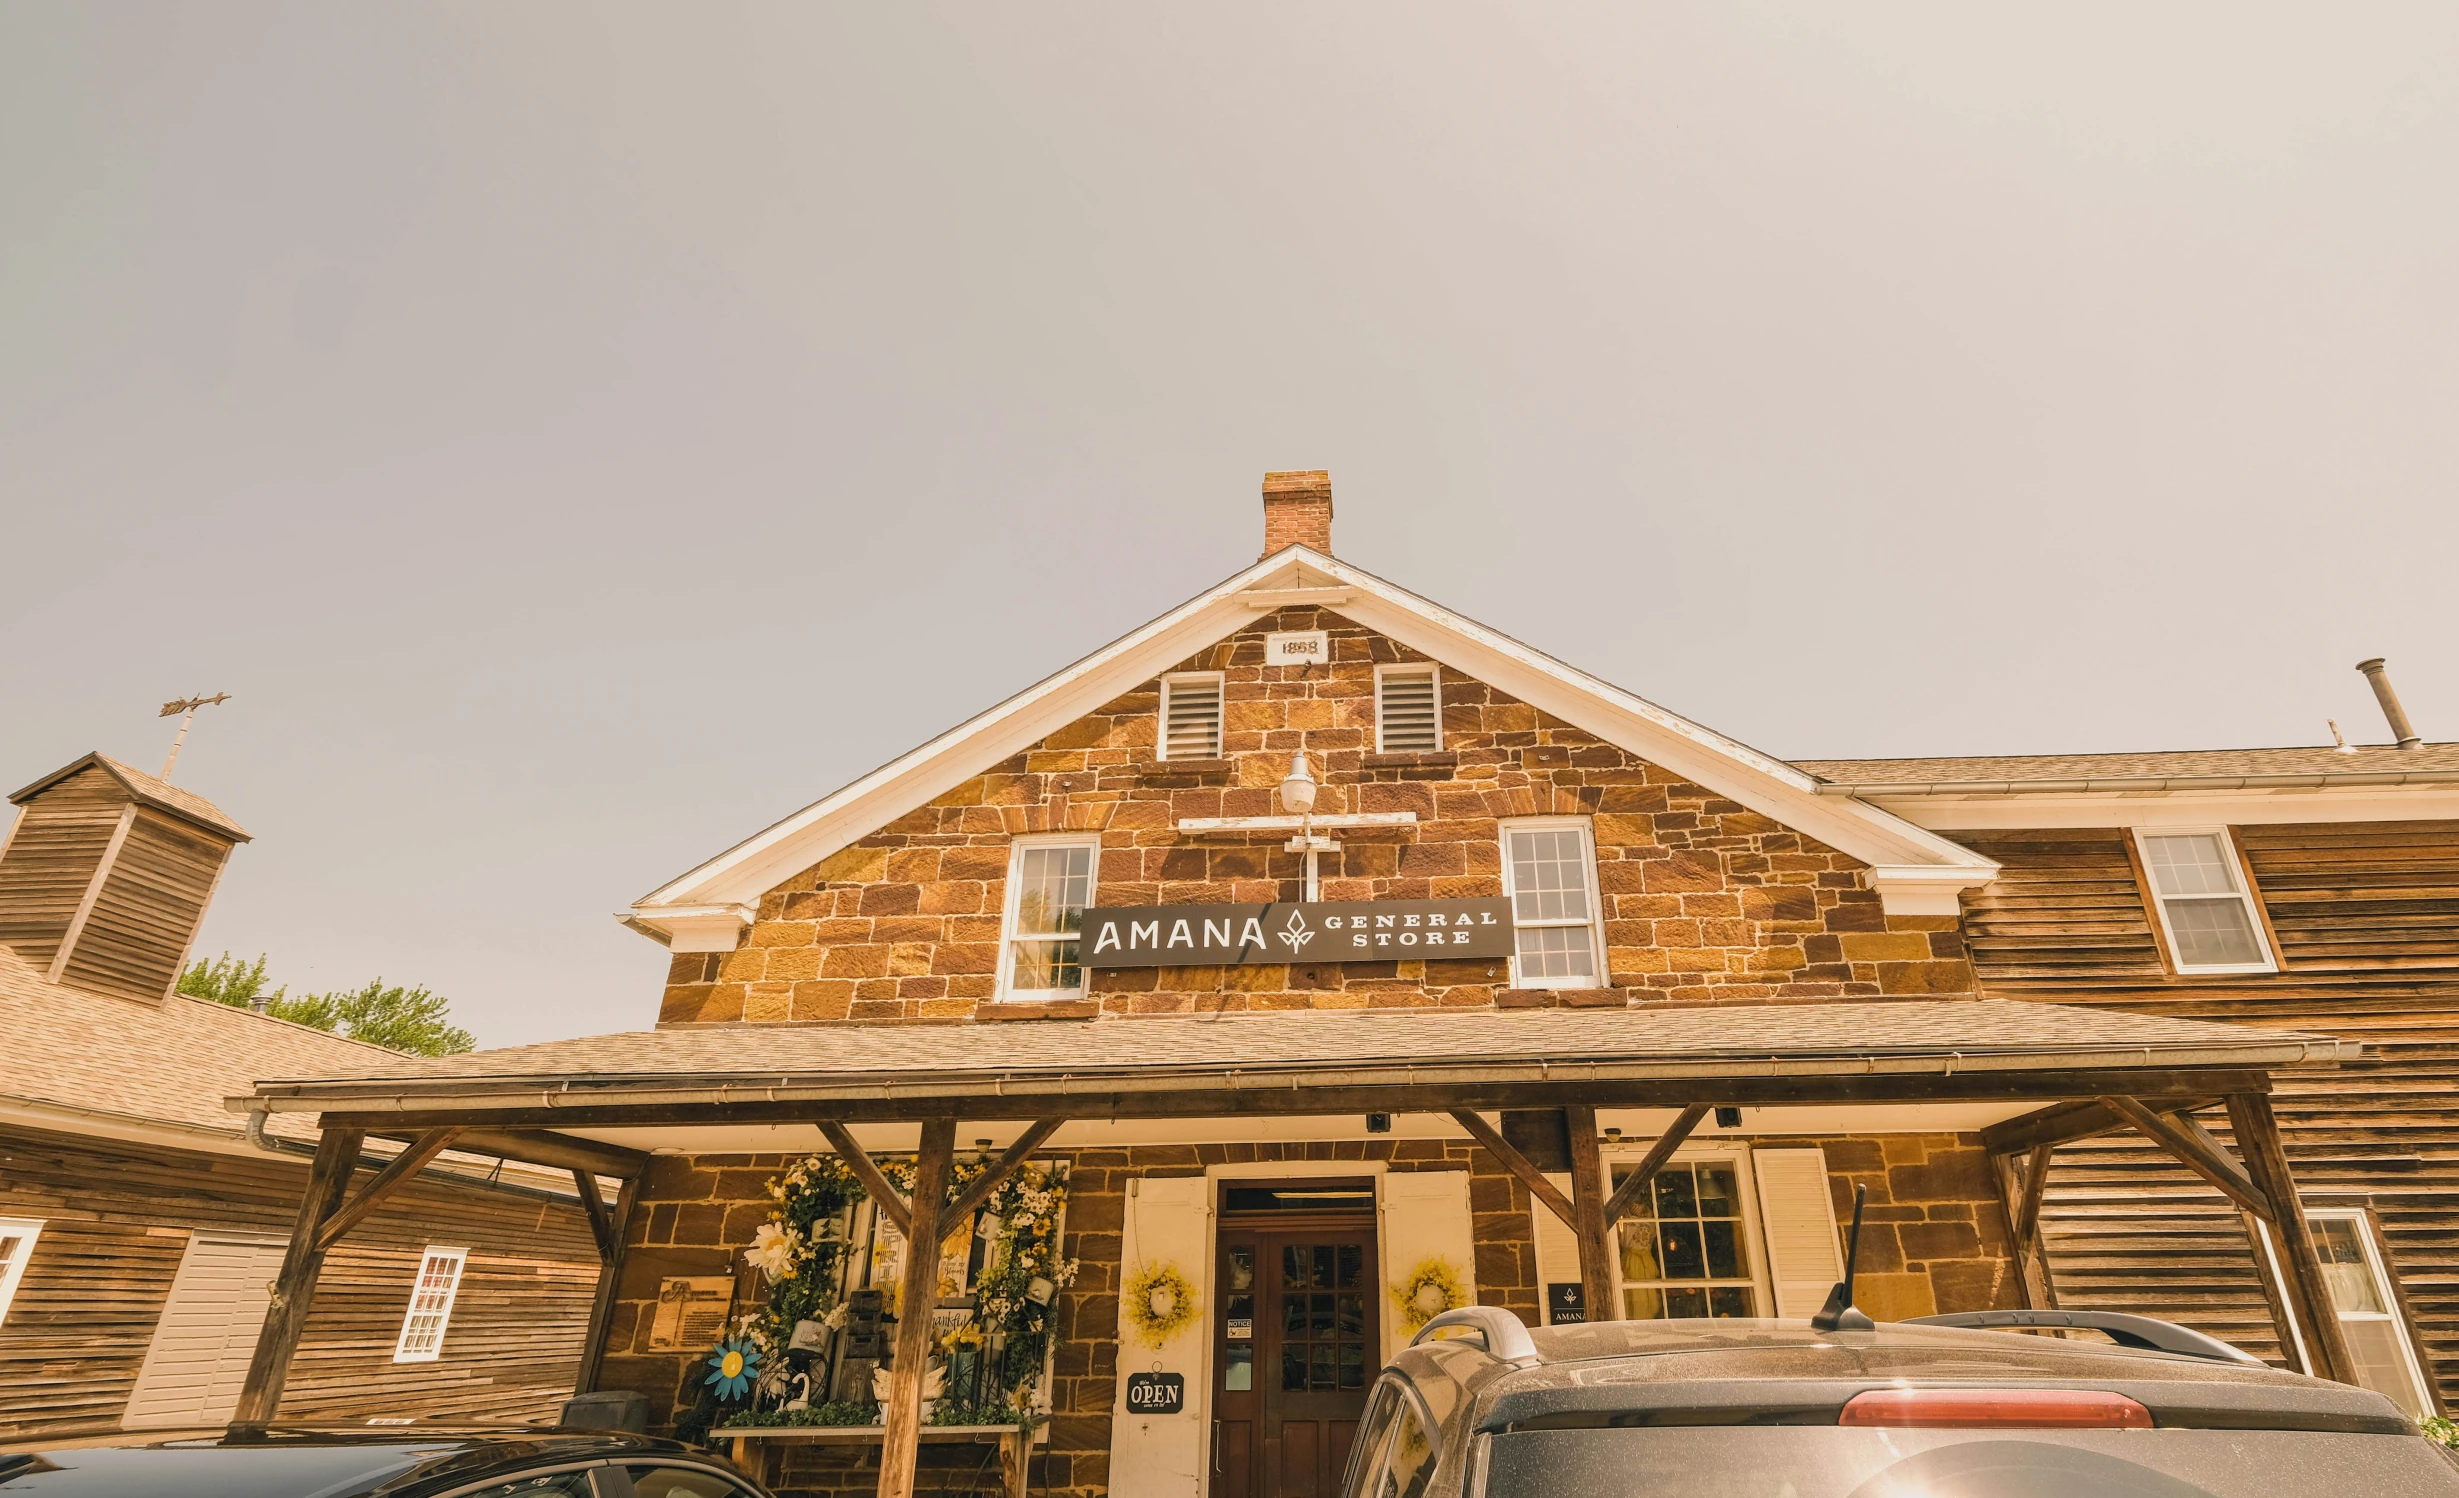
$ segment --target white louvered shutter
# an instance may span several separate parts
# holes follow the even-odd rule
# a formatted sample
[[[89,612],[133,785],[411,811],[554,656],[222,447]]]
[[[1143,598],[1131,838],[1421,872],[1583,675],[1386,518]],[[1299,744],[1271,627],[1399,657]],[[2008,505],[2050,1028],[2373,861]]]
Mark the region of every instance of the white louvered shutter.
[[[218,1425],[232,1417],[270,1302],[270,1284],[279,1272],[286,1248],[278,1242],[191,1238],[123,1416],[122,1426],[131,1429]]]
[[[1219,675],[1164,678],[1162,699],[1163,725],[1163,759],[1218,758],[1222,752],[1223,682]]]
[[[1530,1209],[1542,1316],[1551,1304],[1549,1287],[1558,1284],[1580,1284],[1582,1279],[1576,1238],[1570,1227],[1559,1219],[1552,1210],[1532,1197]],[[1548,1172],[1545,1178],[1569,1197],[1572,1193],[1572,1176],[1566,1172]],[[1588,1313],[1590,1319],[1601,1319],[1602,1312],[1592,1309]]]
[[[1393,1172],[1382,1177],[1380,1196],[1383,1293],[1379,1309],[1386,1359],[1407,1344],[1412,1333],[1403,1328],[1390,1290],[1413,1277],[1429,1260],[1441,1260],[1459,1283],[1467,1304],[1478,1304],[1475,1280],[1475,1238],[1467,1171]]]
[[[1380,752],[1393,753],[1441,750],[1440,706],[1436,669],[1430,666],[1423,669],[1387,669],[1378,676],[1378,739]]]
[[[1816,1147],[1753,1150],[1751,1157],[1761,1211],[1761,1223],[1778,1317],[1804,1319],[1816,1313],[1843,1274],[1842,1251],[1823,1152]]]
[[[1193,1289],[1202,1311],[1158,1350],[1143,1344],[1121,1318],[1120,1371],[1145,1371],[1157,1366],[1184,1375],[1187,1399],[1179,1414],[1163,1415],[1127,1410],[1124,1377],[1115,1396],[1109,1482],[1110,1491],[1125,1494],[1200,1494],[1209,1457],[1209,1393],[1213,1383],[1208,1357],[1217,1325],[1209,1283],[1214,1244],[1212,1205],[1214,1182],[1205,1176],[1130,1178],[1120,1247],[1121,1287],[1153,1267],[1173,1266]]]

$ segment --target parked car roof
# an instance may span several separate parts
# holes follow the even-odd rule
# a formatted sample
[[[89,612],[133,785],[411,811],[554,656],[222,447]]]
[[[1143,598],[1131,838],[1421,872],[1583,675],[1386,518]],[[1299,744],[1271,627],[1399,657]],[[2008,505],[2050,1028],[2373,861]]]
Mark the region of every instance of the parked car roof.
[[[315,1428],[282,1426],[243,1436],[220,1431],[129,1437],[124,1443],[56,1445],[0,1457],[0,1494],[74,1498],[177,1493],[183,1498],[374,1498],[414,1498],[451,1489],[517,1463],[565,1461],[582,1463],[637,1456],[707,1461],[706,1455],[673,1440],[616,1432],[543,1430],[533,1427],[419,1429]]]

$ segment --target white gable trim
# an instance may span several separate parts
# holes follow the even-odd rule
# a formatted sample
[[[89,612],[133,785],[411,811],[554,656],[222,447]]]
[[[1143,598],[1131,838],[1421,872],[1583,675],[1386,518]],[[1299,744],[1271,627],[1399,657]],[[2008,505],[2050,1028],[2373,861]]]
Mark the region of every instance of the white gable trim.
[[[1872,880],[1891,914],[1936,914],[1942,888],[1951,914],[1954,890],[1986,883],[1998,866],[1945,838],[1863,802],[1818,794],[1811,776],[1372,576],[1301,546],[1263,560],[1130,634],[763,831],[645,896],[617,918],[670,939],[689,929],[690,949],[712,950],[728,922],[746,926],[761,894],[869,833],[973,778],[1103,704],[1251,624],[1259,612],[1297,602],[1319,603],[1625,749],[1877,868]]]

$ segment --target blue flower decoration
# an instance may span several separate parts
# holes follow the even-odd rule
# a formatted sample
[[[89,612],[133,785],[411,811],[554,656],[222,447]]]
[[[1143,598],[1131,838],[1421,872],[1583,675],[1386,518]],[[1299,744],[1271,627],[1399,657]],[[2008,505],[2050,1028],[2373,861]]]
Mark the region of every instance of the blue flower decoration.
[[[704,1383],[715,1386],[720,1401],[731,1401],[745,1397],[749,1393],[760,1359],[760,1351],[747,1340],[738,1338],[718,1343],[707,1363],[712,1370]]]

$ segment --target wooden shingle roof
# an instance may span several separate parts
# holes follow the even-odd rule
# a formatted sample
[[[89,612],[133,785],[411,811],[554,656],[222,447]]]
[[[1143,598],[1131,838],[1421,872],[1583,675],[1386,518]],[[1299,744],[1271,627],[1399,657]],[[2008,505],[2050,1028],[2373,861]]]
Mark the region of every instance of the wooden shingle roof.
[[[10,803],[21,805],[49,787],[89,767],[99,767],[121,784],[135,800],[237,842],[251,841],[251,836],[223,811],[205,798],[98,752],[91,752],[11,794]]]
[[[2116,753],[1793,761],[1795,767],[1834,787],[1852,787],[1876,794],[1907,794],[1923,789],[2057,786],[2076,789],[2227,788],[2243,784],[2418,783],[2459,781],[2459,744],[2439,743],[2408,750],[2382,745],[2356,746],[2346,753],[2330,746]]]

